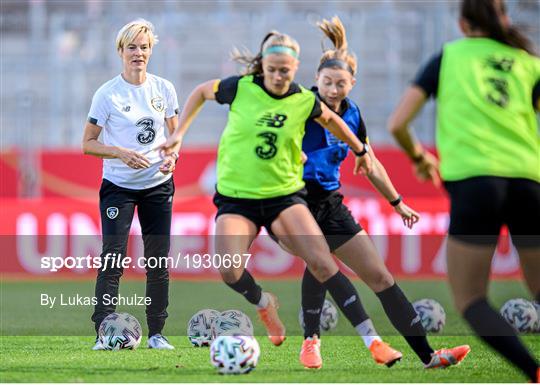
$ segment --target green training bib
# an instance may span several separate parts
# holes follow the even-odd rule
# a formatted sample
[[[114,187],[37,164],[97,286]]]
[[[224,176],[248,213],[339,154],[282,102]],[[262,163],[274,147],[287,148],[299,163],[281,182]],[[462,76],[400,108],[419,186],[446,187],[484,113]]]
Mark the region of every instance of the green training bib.
[[[540,77],[540,60],[521,50],[513,48],[488,38],[466,38],[445,45],[442,58],[437,97],[438,101],[436,142],[441,160],[440,169],[443,180],[454,181],[482,175],[523,178],[531,179],[540,182],[540,139],[536,115],[532,102],[532,89]]]
[[[304,188],[303,175],[303,166],[301,162],[302,139],[304,134],[305,122],[309,118],[315,104],[315,95],[310,91],[300,86],[301,91],[280,99],[273,98],[258,85],[253,82],[253,76],[245,76],[239,80],[236,96],[230,107],[227,125],[220,140],[217,165],[217,190],[222,195],[239,198],[262,199],[287,195]]]

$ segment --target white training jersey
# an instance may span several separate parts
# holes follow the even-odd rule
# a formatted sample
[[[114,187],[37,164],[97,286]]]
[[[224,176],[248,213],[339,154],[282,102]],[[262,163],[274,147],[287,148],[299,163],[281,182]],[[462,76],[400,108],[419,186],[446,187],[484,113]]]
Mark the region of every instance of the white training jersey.
[[[121,187],[138,190],[154,187],[168,180],[173,174],[165,175],[158,170],[163,160],[159,153],[158,147],[166,141],[165,131],[167,127],[165,123],[165,118],[169,118],[178,113],[178,102],[176,92],[171,82],[149,73],[145,81],[142,85],[134,85],[127,82],[119,75],[102,85],[96,92],[93,98],[88,118],[88,122],[102,127],[102,140],[105,145],[123,147],[138,152],[147,157],[150,163],[150,167],[143,169],[132,169],[119,159],[103,159],[103,178]]]

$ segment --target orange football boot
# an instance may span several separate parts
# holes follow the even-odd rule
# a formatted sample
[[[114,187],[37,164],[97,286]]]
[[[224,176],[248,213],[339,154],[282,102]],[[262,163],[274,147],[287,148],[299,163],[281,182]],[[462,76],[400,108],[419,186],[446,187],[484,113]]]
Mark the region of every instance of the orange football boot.
[[[264,325],[267,331],[268,336],[270,340],[275,346],[279,346],[284,342],[285,338],[285,328],[278,315],[277,308],[278,310],[279,306],[276,296],[270,293],[267,293],[269,298],[269,303],[265,308],[259,309],[257,311],[260,319]]]

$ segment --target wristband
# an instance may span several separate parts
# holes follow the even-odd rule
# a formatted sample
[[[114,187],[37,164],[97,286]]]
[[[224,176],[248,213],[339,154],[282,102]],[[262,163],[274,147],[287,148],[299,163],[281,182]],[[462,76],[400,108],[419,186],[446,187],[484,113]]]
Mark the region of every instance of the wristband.
[[[364,156],[365,154],[369,152],[369,145],[365,143],[363,143],[363,147],[364,146],[362,151],[358,152],[351,149],[355,156],[360,157]]]
[[[390,205],[394,207],[398,205],[402,202],[402,196],[400,195],[398,195],[398,198],[392,201],[389,201]]]

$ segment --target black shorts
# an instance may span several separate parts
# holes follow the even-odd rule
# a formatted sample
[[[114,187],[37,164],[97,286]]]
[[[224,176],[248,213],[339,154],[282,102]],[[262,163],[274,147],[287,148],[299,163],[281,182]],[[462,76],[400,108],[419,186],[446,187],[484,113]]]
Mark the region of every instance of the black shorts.
[[[263,199],[256,199],[236,198],[225,196],[216,191],[213,201],[218,210],[216,216],[216,220],[220,215],[227,214],[235,214],[243,216],[253,222],[257,227],[258,232],[263,225],[270,233],[270,226],[283,210],[296,204],[302,204],[308,206],[305,200],[306,192],[304,188],[292,194],[278,197]]]
[[[458,181],[444,182],[445,187],[450,197],[451,205],[449,234],[465,242],[482,245],[496,244],[502,225],[507,225],[514,244],[519,247],[540,247],[540,183],[528,179],[481,176]]]
[[[343,204],[343,195],[336,190],[332,191],[323,190],[318,184],[312,184],[308,182],[306,184],[307,193],[306,198],[307,205],[325,237],[327,243],[332,252],[347,242],[363,229],[355,220],[347,206]],[[278,242],[277,238],[269,228],[268,230],[269,234],[274,241]]]
[[[308,207],[321,229],[332,252],[347,242],[363,229],[356,221],[347,206],[343,204],[343,196],[338,190],[330,191],[322,191],[319,189],[314,190],[308,183],[308,194],[306,199]]]

